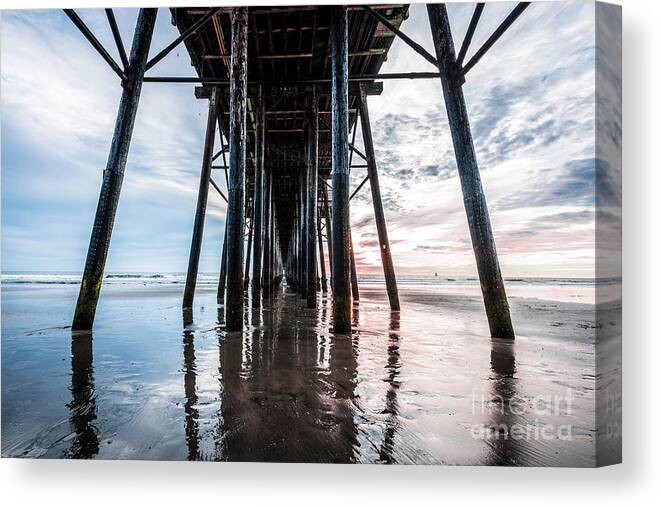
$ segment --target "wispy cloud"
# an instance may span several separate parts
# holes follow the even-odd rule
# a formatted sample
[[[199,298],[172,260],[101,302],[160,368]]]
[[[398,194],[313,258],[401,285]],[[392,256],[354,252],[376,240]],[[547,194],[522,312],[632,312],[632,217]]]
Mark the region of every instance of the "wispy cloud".
[[[81,270],[101,179],[112,135],[121,89],[117,78],[61,11],[3,12],[2,23],[2,97],[3,269],[50,269]],[[108,270],[184,270],[190,243],[190,232],[194,213],[206,116],[206,103],[194,99],[192,87],[145,84],[140,102],[109,259]],[[217,269],[225,210],[224,202],[210,194],[203,270]],[[114,50],[114,44],[102,10],[80,10],[81,15],[109,50]],[[177,36],[165,10],[160,11],[152,47],[152,54]],[[162,62],[158,72],[191,75],[189,58],[183,48]],[[127,48],[130,44],[137,10],[116,10]],[[16,233],[20,230],[49,253],[48,259],[38,257]]]
[[[580,1],[534,3],[469,74],[464,87],[477,153],[504,275],[591,275],[594,268],[594,195],[618,199],[607,182],[594,189],[594,175],[605,167],[594,155],[594,3]],[[121,90],[116,77],[60,11],[19,11],[2,13],[2,269],[81,270]],[[393,256],[399,273],[475,274],[474,260],[439,81],[385,81],[383,95],[368,99]],[[186,270],[206,117],[206,102],[194,99],[192,86],[144,84],[109,260],[108,270]],[[368,184],[352,201],[352,226],[360,271],[380,272],[380,259]],[[223,202],[211,193],[201,270],[217,271],[225,208]],[[434,71],[431,65],[396,38],[383,72]],[[425,6],[413,4],[402,29],[433,53]],[[509,11],[514,3],[488,3],[472,46],[475,51]],[[456,46],[462,40],[474,6],[470,4],[448,4]],[[159,74],[191,75],[190,60],[183,46],[159,64]],[[165,9],[160,11],[152,48],[152,55],[177,35]],[[114,45],[102,10],[80,11],[108,49]],[[137,10],[115,10],[126,42],[129,46]],[[363,169],[354,169],[353,189],[364,179]]]
[[[586,2],[534,3],[468,75],[464,87],[477,154],[503,270],[506,275],[570,275],[591,276],[594,270],[594,253],[590,250],[594,240],[595,161],[594,156],[594,45],[593,6]],[[448,125],[439,82],[386,82],[383,96],[370,98],[375,141],[393,254],[399,272],[475,274],[475,267]],[[352,224],[359,246],[368,249],[376,236],[373,224],[370,193],[366,188],[352,203]],[[384,71],[434,70],[400,41],[396,39]],[[425,6],[412,4],[410,17],[402,27],[428,50],[433,51]],[[511,3],[487,4],[471,49],[479,47],[512,7]],[[469,4],[448,4],[456,46],[460,44],[475,5]],[[377,272],[381,269],[378,256],[367,255],[363,269]],[[353,175],[356,185],[363,175]]]

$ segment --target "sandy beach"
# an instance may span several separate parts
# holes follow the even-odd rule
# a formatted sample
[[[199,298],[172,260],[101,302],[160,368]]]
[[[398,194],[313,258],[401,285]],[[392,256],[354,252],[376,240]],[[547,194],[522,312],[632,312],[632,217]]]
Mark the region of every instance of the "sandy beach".
[[[514,342],[491,340],[478,288],[400,284],[401,313],[390,313],[383,287],[374,282],[361,285],[361,301],[353,306],[353,334],[337,337],[330,332],[330,301],[323,296],[319,310],[307,310],[299,297],[282,287],[276,298],[260,310],[247,310],[245,333],[225,333],[222,308],[216,306],[214,284],[200,284],[192,317],[181,313],[181,284],[129,281],[104,285],[93,335],[72,336],[69,326],[78,288],[75,283],[4,283],[2,289],[2,456],[9,457],[311,462],[545,466],[594,466],[596,458],[595,399],[595,310],[593,285],[547,286],[532,284],[508,288],[517,337]]]

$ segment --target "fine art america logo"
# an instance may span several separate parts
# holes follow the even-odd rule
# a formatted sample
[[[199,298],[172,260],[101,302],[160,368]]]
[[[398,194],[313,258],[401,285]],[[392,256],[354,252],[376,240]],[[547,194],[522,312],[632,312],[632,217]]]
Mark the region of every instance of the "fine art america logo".
[[[507,440],[572,440],[572,427],[570,423],[556,424],[572,414],[572,405],[574,397],[571,389],[567,389],[566,394],[560,395],[523,396],[515,394],[507,397],[474,388],[472,392],[472,415],[481,414],[492,419],[490,424],[478,423],[471,425],[471,434],[474,439]]]

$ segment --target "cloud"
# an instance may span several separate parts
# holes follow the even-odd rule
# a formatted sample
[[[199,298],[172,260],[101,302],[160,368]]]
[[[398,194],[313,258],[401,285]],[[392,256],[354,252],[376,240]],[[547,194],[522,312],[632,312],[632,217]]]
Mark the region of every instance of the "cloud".
[[[468,75],[464,89],[480,171],[504,274],[509,276],[593,273],[594,267],[594,199],[620,205],[618,173],[606,164],[609,153],[595,155],[595,61],[593,5],[582,1],[533,3]],[[121,91],[116,77],[60,11],[2,12],[2,171],[3,269],[81,269]],[[439,80],[385,81],[383,95],[368,98],[382,194],[394,260],[399,273],[475,274],[475,266],[461,189]],[[206,119],[206,102],[194,99],[192,86],[144,84],[109,259],[109,270],[186,270]],[[381,270],[370,191],[367,183],[351,202],[351,220],[360,271]],[[217,271],[226,205],[211,192],[201,270]],[[397,38],[382,72],[434,71],[433,67]],[[515,4],[508,2],[487,4],[467,58],[480,46]],[[412,4],[410,17],[402,25],[403,30],[433,54],[425,5]],[[190,60],[182,45],[158,65],[158,74],[191,75]],[[448,4],[455,45],[463,39],[474,5]],[[114,55],[114,44],[102,10],[80,10],[85,20]],[[152,56],[177,35],[166,10],[160,11],[152,47]],[[117,9],[116,13],[125,42],[129,43],[136,17],[136,9]],[[599,124],[599,135],[619,143],[622,123]],[[365,168],[355,168],[351,176],[352,191],[364,180]],[[602,99],[610,105],[621,84],[614,80]],[[363,144],[359,130],[356,144]]]
[[[60,10],[4,12],[2,18],[2,85],[3,269],[80,270],[89,235],[102,175],[111,141],[121,88],[116,76]],[[206,116],[206,103],[195,100],[191,86],[144,84],[139,105],[111,247],[108,269],[132,270],[166,269],[180,271],[185,269],[196,200]],[[109,51],[116,50],[103,10],[81,10],[80,14]],[[170,25],[166,11],[161,10],[152,44],[152,54],[177,36],[176,29]],[[178,50],[159,65],[158,71],[182,75],[190,74],[190,63],[185,51]],[[225,204],[212,193],[209,199],[207,231],[217,231],[224,218]],[[130,45],[137,9],[117,9],[116,14],[126,45]],[[51,252],[50,259],[37,258],[26,242],[15,234],[19,229],[30,233],[35,242],[41,237],[42,248]],[[203,260],[203,268],[216,269],[215,248]],[[55,228],[63,234],[57,238],[50,233]]]
[[[547,168],[539,172],[540,178],[544,184],[515,195],[510,195],[498,202],[498,207],[504,209],[537,207],[541,206],[572,205],[594,205],[595,199],[595,180],[596,172],[594,158],[572,160],[566,163],[560,169],[552,168]]]
[[[605,189],[595,189],[595,178],[601,170],[594,158],[595,121],[594,88],[594,32],[591,7],[582,2],[533,4],[468,75],[464,89],[478,162],[504,274],[512,276],[564,272],[589,276],[594,267],[594,207],[595,193],[613,198],[617,183],[604,181]],[[475,268],[454,154],[439,82],[433,81],[385,82],[383,96],[369,98],[374,138],[390,238],[394,241],[392,250],[398,272],[438,272],[473,275]],[[383,72],[396,72],[433,70],[400,41],[396,39]],[[352,223],[355,233],[370,238],[357,246],[372,248],[371,203],[369,192],[362,192],[352,202]],[[468,58],[513,7],[511,3],[487,4]],[[413,4],[403,30],[433,53],[425,6]],[[456,46],[465,31],[474,6],[466,4],[448,4]],[[378,258],[363,269],[379,270]]]

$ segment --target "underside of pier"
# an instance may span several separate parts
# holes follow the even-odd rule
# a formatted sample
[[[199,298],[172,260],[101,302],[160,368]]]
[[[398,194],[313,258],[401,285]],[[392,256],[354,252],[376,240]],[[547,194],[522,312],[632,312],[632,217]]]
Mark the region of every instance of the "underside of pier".
[[[183,305],[184,310],[193,307],[208,196],[211,186],[227,204],[216,302],[224,308],[226,331],[242,331],[246,307],[262,305],[282,283],[300,295],[302,304],[315,309],[319,293],[328,292],[332,300],[334,333],[350,333],[352,307],[360,298],[350,219],[350,199],[369,182],[384,279],[391,311],[400,312],[396,275],[390,247],[368,107],[368,96],[382,94],[385,79],[440,79],[490,332],[495,337],[514,338],[514,332],[477,162],[463,90],[467,74],[529,5],[520,1],[483,44],[464,62],[485,4],[477,3],[460,49],[456,53],[445,4],[427,4],[434,56],[400,29],[408,15],[409,5],[172,8],[169,15],[180,36],[149,59],[157,9],[140,9],[130,52],[125,51],[111,8],[105,10],[122,62],[117,64],[73,9],[64,11],[121,80],[123,91],[94,223],[73,324],[75,332],[92,329],[142,85],[148,83],[194,83],[196,99],[208,100],[208,116]],[[435,67],[435,72],[379,73],[396,37]],[[190,76],[151,75],[151,69],[183,42],[196,75]],[[349,186],[351,171],[360,171],[363,181],[353,191]],[[361,129],[363,147],[355,146],[357,128]]]
[[[298,291],[310,307],[316,307],[317,290],[332,287],[337,307],[336,320],[348,325],[352,298],[358,297],[356,279],[351,288],[353,257],[350,242],[348,181],[352,162],[361,173],[366,173],[367,157],[348,140],[359,124],[359,111],[367,96],[381,93],[383,86],[376,78],[396,35],[361,7],[303,6],[246,9],[241,54],[233,54],[233,37],[236,33],[237,9],[221,9],[193,36],[184,41],[201,85],[196,90],[198,98],[210,98],[214,87],[218,90],[216,112],[219,129],[229,140],[229,146],[223,142],[217,151],[211,174],[215,181],[224,180],[228,187],[228,217],[242,214],[236,207],[243,203],[242,231],[238,236],[227,230],[226,258],[237,257],[244,237],[249,239],[244,258],[242,287],[237,286],[237,273],[229,273],[231,262],[226,265],[226,279],[218,299],[228,307],[228,326],[232,327],[232,307],[236,304],[236,315],[242,314],[243,300],[235,296],[252,282],[253,302],[259,304],[259,291],[267,298],[284,273],[289,286]],[[242,190],[233,187],[231,125],[237,109],[245,107],[245,148]],[[208,14],[209,9],[171,8],[172,21],[183,35]],[[408,5],[374,6],[398,28],[408,15]],[[384,253],[388,258],[391,298],[394,309],[399,310],[394,272],[388,244]],[[333,177],[333,132],[343,140]],[[337,230],[336,246],[332,247],[334,223]],[[324,250],[328,250],[329,261],[327,270]],[[235,293],[230,293],[230,284],[235,284]]]

